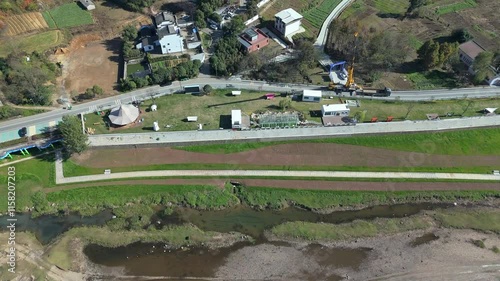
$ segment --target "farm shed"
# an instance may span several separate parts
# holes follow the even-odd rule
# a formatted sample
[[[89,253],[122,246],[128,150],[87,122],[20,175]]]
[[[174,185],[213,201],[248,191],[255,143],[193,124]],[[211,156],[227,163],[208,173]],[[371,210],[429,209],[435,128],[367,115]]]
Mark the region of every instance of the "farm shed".
[[[303,92],[302,101],[311,102],[319,102],[321,101],[322,93],[321,91],[313,90],[304,90]]]
[[[232,91],[232,95],[234,96],[238,96],[241,95],[241,91]]]
[[[241,129],[242,121],[242,115],[241,110],[232,110],[231,113],[231,121],[232,129]]]
[[[80,3],[88,10],[94,10],[96,8],[94,3],[90,0],[79,0]]]
[[[325,116],[349,116],[350,110],[347,106],[346,104],[330,104],[328,105],[323,105],[322,108],[322,115]]]

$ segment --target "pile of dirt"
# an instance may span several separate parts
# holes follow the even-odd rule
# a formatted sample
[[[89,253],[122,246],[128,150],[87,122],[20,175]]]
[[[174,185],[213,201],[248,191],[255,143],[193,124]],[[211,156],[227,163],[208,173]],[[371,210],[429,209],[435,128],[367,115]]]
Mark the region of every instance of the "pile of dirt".
[[[102,40],[101,36],[97,34],[83,34],[85,35],[80,35],[73,38],[73,39],[70,43],[68,50],[73,51],[77,49],[86,47],[89,43]]]

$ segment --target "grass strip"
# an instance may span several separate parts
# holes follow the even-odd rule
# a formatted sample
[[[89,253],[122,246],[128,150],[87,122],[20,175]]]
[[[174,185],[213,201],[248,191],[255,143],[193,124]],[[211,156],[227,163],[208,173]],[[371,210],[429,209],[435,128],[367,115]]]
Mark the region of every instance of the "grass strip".
[[[358,238],[373,237],[381,235],[389,235],[412,230],[425,229],[432,226],[432,220],[419,216],[413,216],[415,217],[404,218],[376,219],[372,221],[357,220],[350,223],[340,224],[331,224],[304,222],[288,222],[274,227],[269,231],[275,236],[284,239],[298,239],[312,241],[333,241],[350,240]]]
[[[438,212],[433,216],[443,227],[463,229],[472,229],[480,231],[491,231],[500,234],[500,211],[487,211],[477,210],[463,209],[459,211],[457,210],[445,210]]]
[[[237,192],[239,199],[252,207],[278,209],[285,208],[292,204],[311,209],[323,209],[335,207],[360,206],[371,205],[379,205],[412,202],[427,202],[431,201],[448,202],[453,202],[459,200],[464,200],[476,202],[484,200],[488,198],[500,198],[500,191],[413,191],[335,191],[313,190],[287,189],[282,189],[262,187],[252,187],[250,188],[240,187]]]
[[[300,140],[273,142],[260,142],[232,143],[175,147],[177,149],[195,152],[220,154],[237,153],[279,144],[296,143],[330,143],[354,145],[382,148],[394,150],[426,153],[433,154],[456,155],[500,155],[500,128],[486,128],[484,129],[462,130],[432,133],[417,133],[365,136],[361,136],[345,138],[325,138],[309,140]]]

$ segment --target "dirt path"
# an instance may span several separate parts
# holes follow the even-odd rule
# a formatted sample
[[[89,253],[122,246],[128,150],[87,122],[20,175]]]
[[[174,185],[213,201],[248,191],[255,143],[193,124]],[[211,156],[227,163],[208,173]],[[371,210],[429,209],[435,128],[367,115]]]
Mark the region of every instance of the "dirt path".
[[[500,164],[500,155],[470,156],[437,155],[421,153],[399,151],[350,145],[319,143],[300,143],[298,144],[285,144],[266,147],[250,151],[228,154],[219,154],[197,153],[178,150],[168,147],[142,148],[101,149],[89,150],[78,156],[71,158],[74,162],[85,166],[103,168],[122,167],[132,165],[141,166],[157,164],[200,163],[241,164],[257,165],[298,166],[302,165],[317,166],[356,166],[379,167],[459,167],[494,166]]]

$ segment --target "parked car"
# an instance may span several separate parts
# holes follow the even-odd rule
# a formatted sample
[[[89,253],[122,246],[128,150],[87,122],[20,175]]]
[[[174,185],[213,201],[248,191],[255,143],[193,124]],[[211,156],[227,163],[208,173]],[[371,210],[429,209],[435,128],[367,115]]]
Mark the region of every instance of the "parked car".
[[[211,24],[213,25],[210,25],[210,28],[214,30],[218,30],[218,28],[215,24]]]

